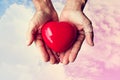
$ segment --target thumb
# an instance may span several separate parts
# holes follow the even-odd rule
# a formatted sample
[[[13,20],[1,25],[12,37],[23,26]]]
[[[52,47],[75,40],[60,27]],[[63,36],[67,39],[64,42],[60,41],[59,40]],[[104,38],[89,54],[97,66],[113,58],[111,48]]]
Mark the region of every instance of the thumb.
[[[93,37],[94,39],[93,32],[86,32],[85,34],[87,43],[91,46],[94,46]]]
[[[92,23],[87,16],[83,13],[82,12],[83,22],[83,28],[85,33],[85,37],[87,42],[90,46],[94,46],[93,38],[94,38],[93,28]]]
[[[30,46],[33,42],[35,37],[36,29],[33,27],[34,26],[30,24],[30,25],[27,32],[27,45]],[[32,26],[32,27],[31,28],[31,26]]]
[[[84,26],[85,35],[87,43],[91,46],[95,45],[94,44],[93,40],[94,36],[92,24],[87,24],[89,25]]]

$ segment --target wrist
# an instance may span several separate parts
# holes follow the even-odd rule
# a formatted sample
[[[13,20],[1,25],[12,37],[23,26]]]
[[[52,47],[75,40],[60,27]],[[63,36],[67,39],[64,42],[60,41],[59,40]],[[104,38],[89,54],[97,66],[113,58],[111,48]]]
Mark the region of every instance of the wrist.
[[[32,0],[34,4],[36,10],[43,10],[47,8],[48,8],[52,9],[53,7],[51,0]]]
[[[53,11],[55,11],[55,10],[51,1],[52,0],[33,0],[33,1],[36,11],[41,11],[49,13]]]
[[[82,10],[85,5],[85,4],[87,0],[67,0],[66,3],[65,7],[66,9],[77,10]]]

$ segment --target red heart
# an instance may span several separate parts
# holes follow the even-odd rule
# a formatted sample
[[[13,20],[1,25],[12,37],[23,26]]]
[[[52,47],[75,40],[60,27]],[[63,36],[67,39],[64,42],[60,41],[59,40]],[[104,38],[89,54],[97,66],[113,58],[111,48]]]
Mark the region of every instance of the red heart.
[[[70,48],[72,46],[76,39],[77,35],[77,31],[76,27],[67,22],[50,22],[46,23],[44,26],[43,24],[42,31],[42,36],[44,41],[47,45],[47,46],[56,52],[64,52]]]

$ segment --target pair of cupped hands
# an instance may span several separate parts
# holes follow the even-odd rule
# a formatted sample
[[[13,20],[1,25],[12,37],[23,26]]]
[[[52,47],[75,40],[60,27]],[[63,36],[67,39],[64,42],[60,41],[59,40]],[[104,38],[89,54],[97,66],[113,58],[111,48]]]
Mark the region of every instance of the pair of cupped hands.
[[[40,53],[40,55],[42,55],[44,61],[46,62],[50,62],[52,64],[57,64],[61,62],[61,63],[66,64],[71,63],[69,62],[74,62],[76,58],[78,53],[81,48],[83,42],[86,38],[86,42],[91,46],[93,46],[94,45],[93,40],[93,30],[91,22],[86,16],[83,12],[83,9],[86,3],[81,0],[67,0],[65,6],[62,11],[59,19],[57,13],[55,10],[55,9],[52,4],[51,0],[33,0],[34,5],[36,9],[36,11],[34,15],[29,24],[29,27],[27,33],[27,43],[29,47],[34,41]],[[65,52],[59,53],[57,53],[50,49],[44,42],[41,35],[41,29],[44,24],[49,21],[62,21],[69,22],[75,25],[76,26],[79,33],[77,36],[79,37],[77,39],[71,48]]]

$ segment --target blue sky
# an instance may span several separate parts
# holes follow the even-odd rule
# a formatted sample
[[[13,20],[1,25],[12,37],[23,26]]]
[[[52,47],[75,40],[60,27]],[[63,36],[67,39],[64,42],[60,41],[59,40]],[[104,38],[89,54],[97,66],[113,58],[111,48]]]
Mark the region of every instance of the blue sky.
[[[15,3],[20,4],[18,5],[22,5],[29,6],[27,7],[33,6],[32,1],[33,0],[1,0],[0,3],[0,16],[4,14],[6,9],[11,5]]]
[[[33,0],[0,0],[0,16],[4,14],[7,8],[11,5],[15,3],[21,5],[25,5],[23,6],[34,8],[32,1]],[[54,0],[52,0],[53,2],[58,4],[58,1],[60,4],[60,2],[63,3],[66,1],[62,0],[58,0],[60,1]],[[58,5],[58,6],[59,6],[60,5]],[[57,7],[57,6],[56,5],[56,7]]]

